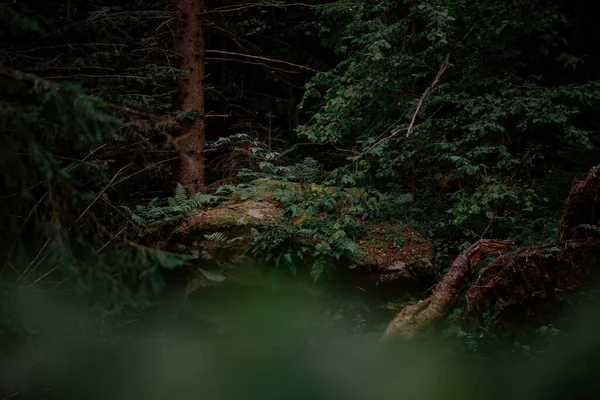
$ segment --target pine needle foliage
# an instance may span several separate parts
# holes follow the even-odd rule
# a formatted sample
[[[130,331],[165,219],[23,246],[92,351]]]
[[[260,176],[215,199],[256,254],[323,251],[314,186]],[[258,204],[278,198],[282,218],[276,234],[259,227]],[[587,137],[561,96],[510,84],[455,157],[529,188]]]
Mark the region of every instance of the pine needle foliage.
[[[118,149],[129,131],[131,111],[106,100],[115,100],[87,82],[67,78],[86,74],[87,62],[77,66],[72,60],[87,61],[94,57],[70,57],[86,46],[72,46],[70,51],[60,36],[66,31],[76,40],[90,26],[83,22],[74,29],[64,29],[65,21],[59,15],[50,13],[41,18],[35,7],[53,7],[50,2],[20,2],[2,6],[2,22],[9,25],[1,30],[3,64],[0,68],[0,128],[4,134],[0,166],[4,172],[0,184],[0,203],[4,212],[0,214],[0,222],[3,226],[0,243],[0,277],[4,283],[25,285],[37,288],[60,288],[61,292],[82,298],[82,304],[120,310],[131,307],[147,306],[163,287],[160,269],[183,263],[181,257],[138,247],[128,240],[126,221],[113,203],[120,193],[114,188],[122,189],[134,185],[122,185],[133,168],[132,159],[124,159]],[[108,32],[110,24],[103,22],[104,29],[96,32],[95,48],[103,47],[98,32]],[[61,29],[54,29],[53,22],[61,22]],[[52,52],[52,57],[44,58],[45,52]]]

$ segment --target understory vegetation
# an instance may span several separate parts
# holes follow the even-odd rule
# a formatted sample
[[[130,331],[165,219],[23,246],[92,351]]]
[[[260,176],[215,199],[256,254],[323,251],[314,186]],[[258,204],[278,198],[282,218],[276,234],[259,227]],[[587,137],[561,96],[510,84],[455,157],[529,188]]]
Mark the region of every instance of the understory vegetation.
[[[207,0],[41,1],[0,2],[0,124],[3,134],[0,226],[0,399],[85,397],[162,398],[176,394],[214,398],[492,398],[579,398],[596,383],[579,363],[588,356],[593,363],[598,342],[596,308],[600,259],[600,59],[593,8],[588,4],[558,0],[447,0],[285,1]],[[289,378],[296,373],[305,378],[306,386]]]

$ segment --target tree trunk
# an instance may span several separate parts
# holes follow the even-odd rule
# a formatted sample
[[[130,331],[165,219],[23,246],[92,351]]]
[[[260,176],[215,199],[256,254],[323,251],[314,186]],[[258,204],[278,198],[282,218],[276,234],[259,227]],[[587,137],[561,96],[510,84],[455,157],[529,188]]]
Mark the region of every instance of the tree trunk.
[[[176,137],[172,141],[178,156],[173,167],[173,174],[175,182],[182,184],[192,194],[202,190],[204,186],[204,170],[205,122],[204,118],[205,108],[205,89],[204,85],[205,69],[205,42],[203,24],[201,14],[204,10],[205,0],[174,0],[174,14],[177,21],[173,24],[174,44],[174,50],[181,58],[179,67],[181,71],[178,81],[179,93],[174,102],[175,110],[181,114],[179,130]]]

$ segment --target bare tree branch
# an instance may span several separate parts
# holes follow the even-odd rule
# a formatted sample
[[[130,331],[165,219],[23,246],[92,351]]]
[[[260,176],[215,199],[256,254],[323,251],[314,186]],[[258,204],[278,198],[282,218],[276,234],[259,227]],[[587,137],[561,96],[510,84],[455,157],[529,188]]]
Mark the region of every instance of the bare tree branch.
[[[406,137],[409,137],[412,131],[414,124],[419,113],[425,100],[433,89],[436,86],[444,72],[445,72],[449,65],[450,52],[448,53],[445,58],[435,78],[432,82],[427,88],[421,97],[419,101],[416,109],[410,124],[407,131]]]
[[[308,70],[315,72],[321,72],[308,66],[301,65],[281,60],[273,59],[265,57],[252,55],[241,53],[224,51],[214,50],[206,50],[207,53],[211,53],[229,55],[245,57],[260,60],[272,62],[280,63],[292,66],[298,68]]]

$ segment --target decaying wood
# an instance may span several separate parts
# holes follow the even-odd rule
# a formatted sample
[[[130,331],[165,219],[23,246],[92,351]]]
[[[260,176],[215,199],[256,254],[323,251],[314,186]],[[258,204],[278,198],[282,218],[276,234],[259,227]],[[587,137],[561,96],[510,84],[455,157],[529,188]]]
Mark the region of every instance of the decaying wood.
[[[395,337],[408,339],[445,317],[451,310],[456,301],[466,292],[465,317],[476,320],[485,311],[494,319],[507,307],[520,308],[528,313],[548,305],[556,293],[572,290],[580,284],[588,272],[597,272],[600,260],[600,169],[592,168],[585,179],[574,184],[568,197],[557,235],[556,246],[534,247],[523,248],[509,254],[502,255],[483,269],[475,283],[469,288],[474,273],[473,268],[482,254],[503,252],[509,249],[512,243],[508,241],[480,240],[458,256],[449,272],[435,288],[432,295],[418,304],[404,308],[389,325],[382,339]]]
[[[444,318],[452,309],[454,305],[470,284],[475,274],[475,266],[483,254],[500,253],[508,251],[513,246],[513,241],[499,240],[488,240],[484,239],[476,242],[458,256],[447,274],[435,287],[431,296],[417,304],[404,308],[389,325],[381,340],[396,338],[409,339],[415,337],[419,332]]]
[[[520,249],[512,253],[504,255],[496,259],[483,269],[475,283],[469,289],[466,293],[465,315],[471,319],[476,320],[478,316],[485,312],[495,315],[516,302],[531,304],[539,300],[543,301],[553,294],[556,287],[566,287],[569,274],[563,277],[556,273],[557,264],[555,257],[548,257],[547,248],[541,247],[529,247]]]
[[[600,234],[591,230],[585,228],[580,225],[589,225],[600,226],[600,169],[596,168],[592,168],[585,179],[574,184],[568,197],[564,213],[562,217],[557,235],[557,244],[559,248],[563,249],[567,246],[569,242],[582,242],[589,241],[592,237],[600,238]]]
[[[467,291],[465,314],[469,319],[475,319],[486,311],[493,319],[509,307],[516,308],[528,315],[541,311],[550,304],[553,294],[572,290],[580,284],[586,273],[596,270],[600,260],[600,234],[590,226],[600,227],[600,174],[598,169],[592,168],[584,180],[574,184],[567,199],[566,206],[558,229],[556,246],[522,248],[513,253],[500,257],[483,269],[475,284]]]

